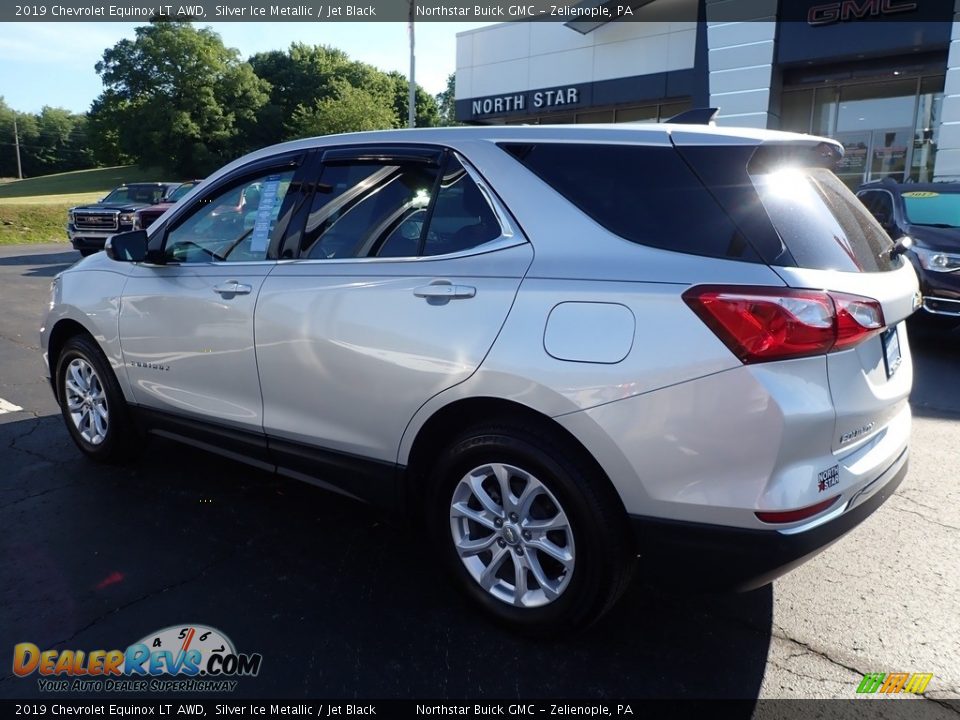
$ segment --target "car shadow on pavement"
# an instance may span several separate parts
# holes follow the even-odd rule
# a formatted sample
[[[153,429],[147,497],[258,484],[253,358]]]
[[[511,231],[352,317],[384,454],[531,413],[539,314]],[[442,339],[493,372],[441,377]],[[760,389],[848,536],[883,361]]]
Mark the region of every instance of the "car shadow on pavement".
[[[242,679],[233,697],[524,699],[689,697],[758,697],[771,637],[773,599],[770,587],[742,595],[708,596],[670,595],[634,582],[618,606],[594,627],[578,635],[535,640],[509,633],[474,611],[438,570],[437,550],[418,535],[385,523],[372,509],[324,491],[162,440],[151,440],[143,459],[129,467],[101,467],[84,460],[70,444],[57,416],[0,425],[0,463],[11,470],[0,481],[0,580],[0,648],[20,641],[71,649],[124,648],[161,628],[198,622],[217,628],[231,639],[239,651],[263,653],[260,675]],[[0,697],[37,695],[35,681],[0,678]]]
[[[30,266],[23,274],[26,277],[51,277],[73,265],[81,259],[79,253],[71,248],[62,252],[22,255],[0,256],[0,266]]]
[[[910,398],[911,407],[915,416],[960,421],[960,383],[943,383],[943,378],[953,376],[960,357],[960,329],[951,330],[934,325],[913,323],[908,329],[913,360],[913,372],[914,380]]]

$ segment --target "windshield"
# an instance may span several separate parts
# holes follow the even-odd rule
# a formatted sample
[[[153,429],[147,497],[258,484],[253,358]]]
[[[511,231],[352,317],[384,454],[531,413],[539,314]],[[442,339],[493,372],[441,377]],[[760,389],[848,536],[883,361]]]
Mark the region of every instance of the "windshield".
[[[191,182],[184,183],[177,187],[171,194],[167,200],[169,202],[175,203],[187,194],[198,183]]]
[[[952,192],[947,193],[928,191],[911,191],[902,193],[907,219],[910,224],[956,227],[960,227],[960,193]]]
[[[164,188],[155,186],[138,186],[134,185],[117,188],[107,195],[101,202],[106,203],[133,203],[154,204],[158,202],[162,199]]]

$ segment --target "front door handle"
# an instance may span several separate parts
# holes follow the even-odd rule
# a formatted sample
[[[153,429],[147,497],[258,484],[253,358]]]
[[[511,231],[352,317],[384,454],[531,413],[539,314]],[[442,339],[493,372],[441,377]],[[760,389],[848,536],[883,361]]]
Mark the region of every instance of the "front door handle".
[[[231,280],[213,287],[213,291],[221,295],[242,295],[252,293],[252,286],[241,283],[235,280]]]
[[[414,295],[421,298],[434,299],[471,298],[476,295],[476,288],[471,286],[459,285],[454,285],[447,283],[437,283],[419,287],[414,290]]]

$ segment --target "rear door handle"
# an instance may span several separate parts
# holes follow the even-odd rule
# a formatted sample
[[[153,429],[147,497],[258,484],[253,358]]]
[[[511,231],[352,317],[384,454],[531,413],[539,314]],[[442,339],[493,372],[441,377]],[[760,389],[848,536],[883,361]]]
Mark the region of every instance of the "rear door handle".
[[[471,286],[459,285],[454,285],[447,283],[437,283],[424,286],[414,289],[414,295],[421,298],[434,299],[471,298],[476,295],[476,288]]]
[[[213,291],[221,295],[242,295],[252,293],[252,286],[237,282],[239,281],[231,280],[213,287]]]

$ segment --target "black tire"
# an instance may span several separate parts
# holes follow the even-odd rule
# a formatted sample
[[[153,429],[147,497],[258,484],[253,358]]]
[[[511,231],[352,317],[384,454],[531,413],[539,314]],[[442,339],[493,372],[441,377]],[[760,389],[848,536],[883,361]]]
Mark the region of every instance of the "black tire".
[[[81,451],[88,457],[98,462],[109,463],[123,462],[135,456],[141,448],[143,439],[132,421],[130,412],[114,374],[103,352],[90,336],[82,334],[73,336],[67,340],[56,362],[55,379],[61,412],[69,433]],[[101,389],[107,412],[105,431],[96,443],[86,436],[75,420],[69,404],[67,380],[71,372],[71,366],[76,360],[81,369],[84,363],[92,370],[96,383],[92,381],[90,385]]]
[[[93,249],[83,249],[79,251],[82,257],[87,257],[96,253],[99,250]]]
[[[429,507],[428,530],[451,576],[468,597],[501,623],[523,633],[540,636],[590,626],[614,605],[628,584],[636,564],[635,546],[627,526],[625,509],[611,486],[582,452],[559,440],[551,430],[508,421],[478,425],[457,437],[440,456],[429,477],[433,494]],[[548,491],[540,497],[553,496],[568,521],[575,549],[572,572],[559,596],[535,608],[512,605],[483,588],[461,559],[455,545],[451,506],[464,475],[486,464],[506,464],[530,473]],[[501,548],[512,552],[511,564],[518,560],[516,547],[501,538],[496,541]],[[544,555],[526,545],[527,562]],[[505,526],[494,532],[478,526],[480,533],[506,533]],[[537,580],[532,572],[526,576],[531,585]],[[559,578],[566,574],[558,563]],[[529,480],[519,480],[519,489]],[[542,569],[548,560],[538,560]]]

